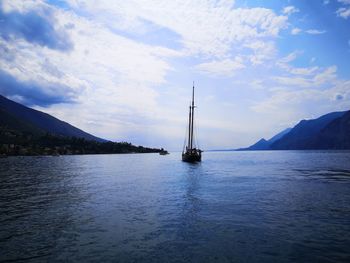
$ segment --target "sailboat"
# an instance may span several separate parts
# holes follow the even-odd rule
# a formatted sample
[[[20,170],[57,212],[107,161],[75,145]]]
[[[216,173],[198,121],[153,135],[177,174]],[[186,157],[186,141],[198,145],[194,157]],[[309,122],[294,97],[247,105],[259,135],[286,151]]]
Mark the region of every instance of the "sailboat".
[[[189,114],[188,133],[187,144],[184,148],[182,154],[182,161],[187,162],[193,162],[191,163],[197,162],[201,162],[201,156],[202,150],[196,148],[194,141],[194,111],[195,107],[194,102],[194,85],[193,83],[192,97],[192,101],[189,108]]]

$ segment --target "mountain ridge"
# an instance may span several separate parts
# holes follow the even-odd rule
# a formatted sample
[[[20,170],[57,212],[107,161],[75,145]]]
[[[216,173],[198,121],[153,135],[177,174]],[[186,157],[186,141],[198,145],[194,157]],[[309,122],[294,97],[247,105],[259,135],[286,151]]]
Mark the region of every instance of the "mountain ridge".
[[[308,145],[310,140],[319,134],[323,128],[324,128],[334,120],[338,118],[343,116],[346,112],[332,112],[321,116],[315,119],[307,120],[301,120],[298,124],[294,126],[290,132],[278,140],[271,144],[270,148],[273,150],[295,150],[310,149]]]
[[[82,138],[89,140],[100,142],[106,142],[107,140],[97,137],[86,132],[76,127],[49,114],[27,107],[19,103],[13,101],[1,95],[0,96],[0,108],[3,112],[7,112],[9,114],[38,128],[44,132],[46,132],[57,135],[62,136]]]
[[[269,150],[272,143],[273,143],[281,138],[289,132],[292,128],[288,128],[278,133],[272,137],[268,140],[262,138],[254,144],[250,146],[245,148],[241,148],[237,149],[237,151],[241,151],[260,150]]]
[[[239,151],[264,150],[300,150],[323,149],[350,149],[350,141],[349,137],[350,133],[350,111],[340,111],[338,112],[333,112],[325,114],[317,118],[308,120],[300,120],[293,128],[289,128],[275,135],[269,140],[261,139],[257,142],[249,147],[237,149]]]
[[[135,153],[158,153],[165,150],[133,145],[127,142],[112,142],[96,137],[50,115],[27,107],[0,96],[0,157],[30,155],[28,156],[43,155],[52,155],[56,156],[61,155],[84,154],[102,154]]]

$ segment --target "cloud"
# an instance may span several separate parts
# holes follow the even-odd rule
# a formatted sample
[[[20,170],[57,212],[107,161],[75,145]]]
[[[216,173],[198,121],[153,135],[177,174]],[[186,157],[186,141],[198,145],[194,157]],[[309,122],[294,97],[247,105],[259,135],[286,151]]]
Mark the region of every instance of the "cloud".
[[[259,112],[273,112],[282,108],[284,112],[289,112],[289,108],[294,108],[294,106],[307,101],[314,99],[318,99],[320,91],[314,90],[305,90],[307,89],[299,90],[288,90],[278,89],[273,91],[273,94],[269,96],[269,98],[264,101],[259,102],[252,106],[252,110]]]
[[[293,67],[289,69],[289,72],[296,75],[311,75],[319,69],[316,65],[315,67],[307,67],[303,68],[299,67],[300,68]]]
[[[253,65],[258,65],[262,64],[267,61],[273,59],[274,56],[276,52],[275,44],[271,41],[266,41],[257,40],[253,41],[249,41],[249,42],[244,44],[243,46],[250,49],[254,53],[250,55],[248,55],[248,57]]]
[[[337,1],[344,4],[348,4],[349,5],[350,4],[350,0],[339,0]]]
[[[316,88],[326,83],[329,83],[336,79],[336,75],[337,67],[335,66],[331,66],[322,70],[317,67],[307,68],[302,68],[286,67],[286,70],[291,73],[297,76],[290,75],[292,76],[278,76],[273,78],[278,84],[288,86],[301,87],[305,88],[307,87],[312,88]]]
[[[5,45],[0,41],[0,50],[1,58],[5,61],[10,62],[14,61],[15,57],[15,54]]]
[[[346,18],[350,17],[350,8],[346,8],[342,7],[343,8],[339,8],[336,12],[337,16],[341,17],[345,19],[348,19]]]
[[[15,40],[19,38],[24,38],[26,41],[53,49],[56,49],[62,51],[68,51],[72,49],[73,45],[68,35],[63,28],[55,28],[52,19],[52,12],[50,8],[46,8],[40,13],[33,11],[28,11],[24,13],[21,13],[17,11],[13,11],[5,12],[1,4],[0,7],[0,36],[6,40]]]
[[[325,30],[321,30],[312,29],[304,31],[309,34],[315,35],[327,33],[326,32]]]
[[[318,86],[325,83],[330,82],[336,79],[337,66],[332,66],[328,67],[321,72],[315,75],[313,79],[313,83],[317,86]]]
[[[330,2],[330,0],[324,0],[323,3],[324,5],[328,5]]]
[[[294,28],[291,30],[291,34],[294,35],[296,35],[300,33],[302,30],[299,28]]]
[[[299,51],[295,51],[291,53],[284,57],[279,60],[279,63],[285,64],[290,62],[296,59],[299,54],[301,54],[303,53]]]
[[[309,33],[307,34],[317,35],[326,33],[326,31],[325,30],[309,29],[310,30],[306,30],[303,32]],[[302,32],[304,30],[302,30],[299,28],[294,28],[291,30],[291,34],[294,35],[296,35]]]
[[[36,105],[46,107],[53,104],[64,103],[74,103],[75,99],[78,95],[73,90],[66,86],[58,83],[48,83],[44,85],[37,83],[29,81],[30,82],[23,82],[19,81],[11,75],[4,71],[0,69],[0,93],[3,95],[14,98],[16,100],[29,106]]]
[[[301,117],[294,117],[296,122],[301,118],[305,118],[305,108],[313,107],[314,109],[312,113],[319,115],[331,112],[337,110],[343,110],[349,108],[347,107],[350,97],[350,81],[337,81],[335,84],[326,89],[307,89],[291,90],[279,88],[280,89],[271,89],[271,93],[266,100],[258,102],[252,106],[252,110],[262,113],[272,113],[279,109],[283,108],[282,113],[297,115],[300,113]]]
[[[309,87],[312,85],[312,81],[309,79],[308,79],[301,77],[292,77],[278,76],[273,78],[278,84],[286,86],[303,87]]]
[[[295,67],[288,64],[298,58],[296,57],[304,52],[299,51],[295,51],[278,60],[276,64],[278,66],[282,69],[288,73],[293,75],[306,76],[312,75],[317,72],[320,68],[316,66],[310,67]],[[306,83],[299,79],[298,82],[301,83]],[[310,63],[311,63],[315,60],[312,59]]]
[[[334,100],[335,99],[337,101],[343,100],[344,99],[344,95],[340,94],[335,94]]]
[[[114,3],[106,0],[96,2],[86,1],[75,1],[71,0],[70,4],[77,12],[82,10],[91,16],[99,19],[103,16],[102,22],[109,26],[119,30],[125,30],[133,32],[137,35],[140,31],[144,34],[147,29],[146,25],[150,23],[161,28],[165,28],[175,33],[179,37],[178,41],[189,55],[202,55],[223,58],[231,51],[233,43],[241,43],[248,40],[257,38],[276,37],[280,31],[287,26],[287,16],[277,16],[272,10],[264,8],[238,8],[232,9],[232,1],[226,1],[200,0],[184,2],[180,1],[125,1]]]
[[[196,66],[196,69],[203,73],[204,73],[215,76],[231,76],[237,72],[239,70],[246,67],[245,66],[241,58],[239,57],[234,58],[236,59],[226,59],[219,61],[213,61],[205,63],[200,64]]]
[[[293,6],[287,6],[283,8],[282,13],[289,16],[290,15],[294,13],[296,13],[300,11],[300,10]]]

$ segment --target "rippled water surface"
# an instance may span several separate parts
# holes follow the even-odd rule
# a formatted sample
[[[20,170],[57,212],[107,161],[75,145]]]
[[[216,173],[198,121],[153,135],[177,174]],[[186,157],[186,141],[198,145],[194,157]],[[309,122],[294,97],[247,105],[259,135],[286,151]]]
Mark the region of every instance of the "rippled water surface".
[[[162,156],[155,154],[73,156],[48,157],[13,157],[0,160],[0,261],[24,261],[41,262],[64,261],[95,262],[293,262],[350,262],[350,152],[283,151],[279,152],[207,152],[203,154],[203,163],[196,165],[181,162],[179,153]]]

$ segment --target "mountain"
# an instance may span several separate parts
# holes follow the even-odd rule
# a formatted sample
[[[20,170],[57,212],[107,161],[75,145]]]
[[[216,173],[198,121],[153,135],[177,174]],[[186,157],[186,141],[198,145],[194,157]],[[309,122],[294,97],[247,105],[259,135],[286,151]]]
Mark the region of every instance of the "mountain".
[[[127,142],[113,142],[104,140],[87,133],[69,124],[42,112],[35,110],[29,108],[5,98],[0,95],[0,157],[27,155],[33,156],[38,155],[50,155],[93,154],[141,153],[158,153],[164,151],[160,149],[133,145]]]
[[[293,128],[288,128],[284,130],[274,136],[267,141],[270,143],[270,145],[276,141],[280,139],[290,132],[292,129]]]
[[[37,127],[25,121],[24,121],[17,117],[5,111],[0,108],[0,127],[4,127],[21,132],[28,132],[28,133],[41,135],[44,134],[44,131]]]
[[[101,142],[105,142],[106,140],[96,137],[77,128],[48,114],[32,109],[8,99],[0,95],[0,123],[5,124],[11,128],[16,130],[21,129],[28,129],[37,133],[43,132],[44,133],[49,133],[54,135],[72,137],[82,138],[86,140]]]
[[[242,151],[259,150],[268,150],[270,145],[270,143],[265,139],[263,138],[259,140],[259,141],[252,145],[246,148],[240,148],[236,150],[238,151]]]
[[[306,148],[315,149],[350,149],[350,110],[342,116],[332,121],[325,127],[313,138],[305,145]]]
[[[259,150],[270,150],[270,148],[271,144],[278,140],[288,133],[292,128],[288,128],[277,134],[268,140],[267,140],[263,138],[254,144],[246,148],[242,148],[238,149],[238,151],[242,151]]]
[[[289,128],[279,133],[268,140],[262,139],[247,148],[238,149],[239,151],[248,150],[295,150],[318,149],[350,149],[350,111],[345,111],[343,112],[334,112],[326,114],[318,118],[309,120],[302,120],[292,128]]]
[[[322,146],[317,144],[316,142],[321,143],[320,139],[316,140],[316,138],[320,138],[322,131],[326,127],[335,120],[342,117],[346,112],[333,112],[322,116],[316,119],[308,120],[302,120],[295,126],[286,134],[279,139],[274,142],[270,145],[270,149],[275,150],[291,150],[314,149],[318,149]],[[333,134],[333,136],[337,136],[337,134]],[[336,132],[334,129],[332,131]]]

